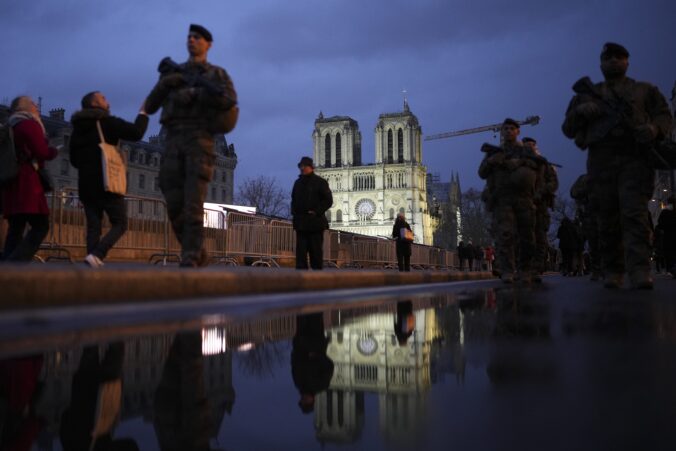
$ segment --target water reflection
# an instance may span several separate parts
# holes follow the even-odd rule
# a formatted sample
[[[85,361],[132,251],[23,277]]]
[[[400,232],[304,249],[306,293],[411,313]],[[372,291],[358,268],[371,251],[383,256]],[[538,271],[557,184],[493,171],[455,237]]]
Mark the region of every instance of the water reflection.
[[[510,440],[516,432],[500,425],[504,418],[553,424],[575,411],[583,424],[585,411],[560,396],[574,386],[576,402],[603,406],[609,397],[618,406],[625,395],[639,403],[643,394],[676,402],[674,394],[658,395],[658,389],[624,390],[628,380],[619,378],[631,371],[631,381],[667,387],[676,372],[673,356],[675,313],[671,305],[624,302],[584,304],[571,301],[558,310],[540,294],[526,290],[490,289],[468,293],[379,301],[309,313],[293,311],[176,334],[130,338],[0,362],[1,449],[48,449],[157,449],[162,450],[271,448],[270,442],[250,443],[258,435],[267,435],[280,448],[305,449],[322,445],[359,443],[365,449],[397,448],[446,449],[448,435],[458,438],[458,449],[469,448],[460,438],[471,435],[473,425],[492,424],[495,436]],[[666,345],[646,353],[640,346],[653,340]],[[626,354],[626,347],[608,345],[619,341],[630,342],[634,353]],[[558,417],[551,405],[564,406]],[[519,414],[521,402],[531,410]],[[477,425],[476,437],[486,437]],[[547,428],[533,428],[535,436]],[[622,392],[611,392],[621,384]]]

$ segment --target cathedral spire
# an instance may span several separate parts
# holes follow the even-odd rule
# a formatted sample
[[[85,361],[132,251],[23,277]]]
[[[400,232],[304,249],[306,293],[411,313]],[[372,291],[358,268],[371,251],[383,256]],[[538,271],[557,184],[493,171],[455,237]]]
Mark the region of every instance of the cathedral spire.
[[[403,111],[406,112],[410,112],[410,110],[407,98],[407,90],[405,89],[402,90],[403,96]]]

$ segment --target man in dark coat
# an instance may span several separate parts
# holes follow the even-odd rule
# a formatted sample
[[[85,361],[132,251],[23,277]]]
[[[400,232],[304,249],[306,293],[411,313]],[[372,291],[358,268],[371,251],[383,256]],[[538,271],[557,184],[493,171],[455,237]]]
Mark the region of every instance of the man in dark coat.
[[[296,319],[296,332],[292,343],[291,364],[293,381],[300,394],[299,406],[304,414],[314,411],[315,396],[329,387],[334,371],[334,363],[326,354],[328,343],[324,330],[323,317],[321,313],[299,315]]]
[[[326,211],[333,205],[332,193],[326,180],[315,174],[313,160],[308,157],[303,157],[298,165],[301,173],[294,184],[292,192],[291,210],[293,217],[293,226],[296,233],[296,269],[308,269],[307,259],[309,254],[311,269],[321,270],[323,263],[323,233],[328,227],[328,222],[325,216]]]
[[[654,188],[654,169],[652,148],[671,132],[672,117],[666,100],[656,87],[648,83],[636,81],[626,76],[629,65],[629,51],[617,43],[606,43],[601,54],[601,68],[605,81],[594,84],[586,77],[577,82],[573,88],[576,94],[570,102],[562,128],[565,135],[574,140],[581,149],[589,149],[587,165],[591,195],[599,209],[599,230],[602,268],[605,277],[604,286],[613,290],[622,286],[625,270],[629,275],[632,286],[637,289],[653,289],[653,281],[650,270],[652,249],[648,207]]]
[[[79,197],[84,206],[87,225],[86,239],[87,247],[86,263],[93,267],[101,267],[108,252],[116,242],[120,239],[127,229],[127,216],[124,196],[104,190],[99,128],[107,144],[118,145],[120,140],[135,141],[141,140],[147,128],[148,116],[142,111],[138,114],[134,123],[130,123],[110,114],[110,104],[101,92],[91,92],[83,97],[81,102],[82,110],[74,113],[71,119],[73,131],[70,141],[70,152],[71,164],[78,169],[78,183]],[[101,239],[103,212],[108,215],[111,225],[109,232]]]

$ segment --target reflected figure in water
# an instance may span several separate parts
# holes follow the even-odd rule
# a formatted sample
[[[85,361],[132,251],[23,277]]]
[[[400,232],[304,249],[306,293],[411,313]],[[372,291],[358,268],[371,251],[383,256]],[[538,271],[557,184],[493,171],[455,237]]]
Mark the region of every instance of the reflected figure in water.
[[[154,424],[161,451],[179,451],[190,450],[194,451],[209,450],[210,435],[213,429],[210,413],[210,408],[206,394],[204,382],[204,362],[202,354],[202,337],[200,332],[178,333],[171,346],[155,396],[154,405],[155,413]]]
[[[334,371],[334,365],[331,359],[326,354],[328,343],[324,330],[323,317],[322,313],[305,314],[296,317],[296,331],[292,343],[291,364],[293,381],[300,394],[299,406],[305,415],[314,411],[315,396],[329,387]]]
[[[64,412],[61,419],[60,436],[64,451],[86,451],[90,450],[101,451],[135,451],[139,449],[135,441],[128,439],[113,439],[113,433],[120,416],[122,399],[122,375],[124,356],[124,343],[116,342],[109,345],[101,361],[98,346],[88,346],[83,349],[78,368],[73,377],[70,404]]]
[[[39,378],[43,364],[43,356],[34,356],[15,358],[0,361],[0,450],[29,450],[43,427],[45,422],[35,414],[35,405],[40,393],[41,384]]]
[[[411,301],[401,301],[397,303],[396,320],[394,326],[394,332],[400,346],[405,346],[415,330],[415,317],[413,313],[413,305]]]

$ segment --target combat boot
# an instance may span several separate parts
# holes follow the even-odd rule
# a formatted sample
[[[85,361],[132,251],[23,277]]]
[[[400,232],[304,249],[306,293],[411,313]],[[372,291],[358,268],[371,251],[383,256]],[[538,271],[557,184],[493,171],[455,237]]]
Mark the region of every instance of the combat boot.
[[[633,271],[630,275],[631,284],[633,289],[649,290],[653,290],[653,279],[651,275],[649,270],[636,270],[638,271]]]
[[[622,287],[623,283],[623,275],[618,273],[613,273],[615,274],[610,274],[606,275],[604,283],[604,287],[610,289],[618,289]]]

